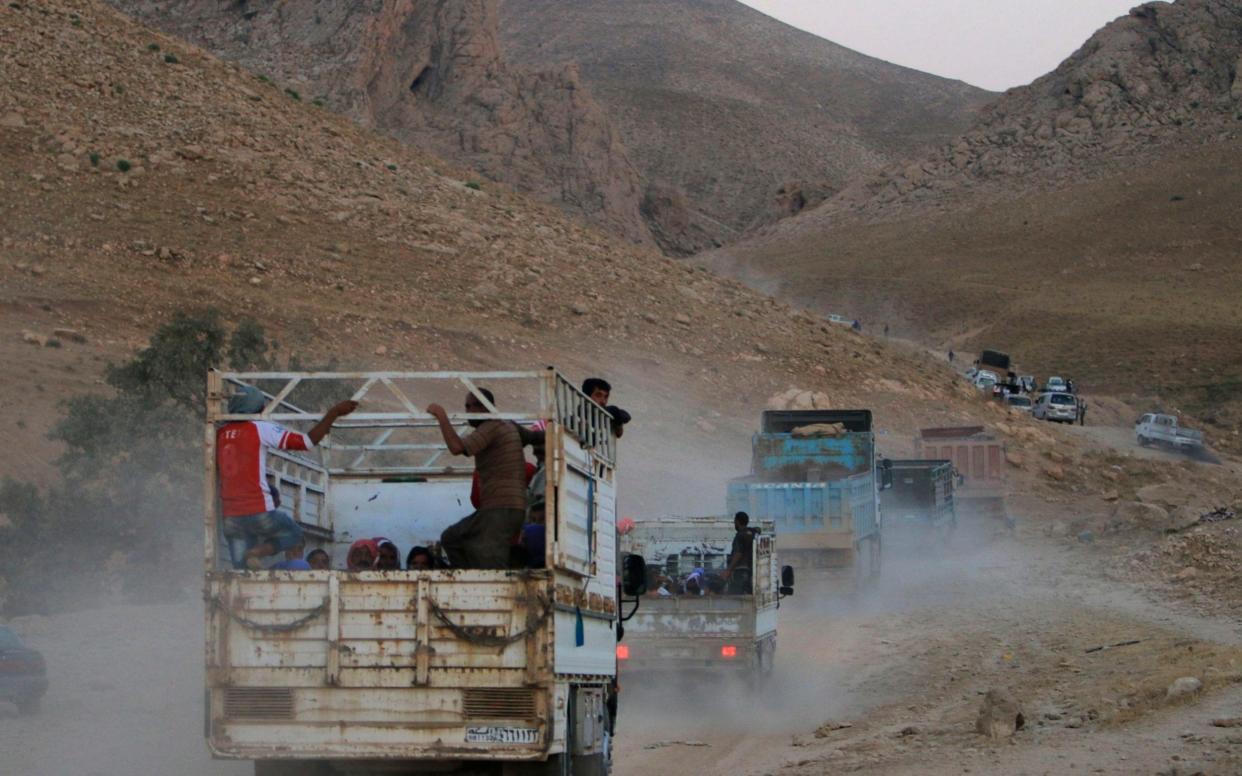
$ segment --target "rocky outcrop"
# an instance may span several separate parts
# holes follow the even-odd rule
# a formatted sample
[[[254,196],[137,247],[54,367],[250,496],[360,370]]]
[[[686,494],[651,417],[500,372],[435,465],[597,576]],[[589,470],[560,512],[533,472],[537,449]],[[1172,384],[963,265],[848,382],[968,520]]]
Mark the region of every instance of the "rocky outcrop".
[[[1181,0],[1147,3],[1103,28],[1056,70],[1027,86],[1011,90],[983,110],[975,127],[920,162],[889,167],[881,175],[854,183],[824,210],[878,210],[931,200],[968,189],[1014,193],[1035,188],[1051,187],[1110,169],[1109,164],[1147,154],[1154,146],[1210,140],[1236,133],[1242,116],[1242,77],[1238,63],[1242,54],[1242,3],[1238,0]]]
[[[224,3],[213,0],[111,0],[113,5],[147,23],[190,40],[288,89],[290,95],[330,108],[537,197],[558,203],[592,222],[637,243],[654,243],[640,210],[644,188],[608,118],[584,88],[574,66],[533,69],[511,68],[502,57],[497,37],[496,0],[370,0],[348,3],[292,3],[252,0]]]

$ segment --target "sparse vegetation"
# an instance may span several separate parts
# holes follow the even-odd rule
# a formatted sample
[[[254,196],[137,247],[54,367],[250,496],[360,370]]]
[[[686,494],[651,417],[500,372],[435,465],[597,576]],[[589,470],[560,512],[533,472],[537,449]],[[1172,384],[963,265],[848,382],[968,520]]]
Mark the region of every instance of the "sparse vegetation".
[[[325,98],[321,97],[317,97],[312,100],[312,104],[318,107],[323,107],[327,104]]]
[[[468,188],[477,191],[483,189],[480,183],[476,181],[469,181],[464,184]]]
[[[1185,197],[1179,194],[1175,194],[1170,197],[1170,202],[1179,202],[1184,201]]]
[[[169,52],[164,55],[164,62],[170,64],[178,64],[179,60],[174,53]]]
[[[156,52],[160,50],[160,47],[158,43],[153,42],[148,44],[147,48],[150,51]]]
[[[296,101],[301,101],[301,97],[299,92],[292,88],[285,88],[285,93],[290,97]]]
[[[272,82],[268,76],[264,74],[258,74],[257,79],[261,82],[267,84],[271,84]]]
[[[391,171],[397,171],[398,167],[396,164],[391,163],[386,165],[387,169]]]
[[[101,155],[97,152],[91,152],[88,157],[91,165],[94,167],[98,167],[101,160]]]
[[[117,159],[116,166],[119,171],[123,173],[129,172],[132,168],[132,164],[128,159]]]

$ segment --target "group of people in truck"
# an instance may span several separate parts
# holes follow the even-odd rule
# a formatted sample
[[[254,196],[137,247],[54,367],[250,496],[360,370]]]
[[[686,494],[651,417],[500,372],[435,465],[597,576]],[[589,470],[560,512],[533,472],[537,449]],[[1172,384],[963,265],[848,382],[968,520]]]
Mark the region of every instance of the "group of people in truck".
[[[735,533],[724,570],[715,571],[704,565],[694,565],[689,573],[682,575],[661,572],[656,564],[648,565],[648,594],[657,597],[717,595],[744,595],[752,593],[754,540],[759,530],[749,527],[749,514],[739,511],[734,516]]]
[[[475,511],[444,530],[437,546],[412,548],[406,562],[409,569],[432,568],[498,569],[514,567],[543,567],[545,554],[544,420],[529,428],[510,421],[490,418],[470,419],[471,432],[460,436],[442,405],[430,404],[426,411],[435,419],[450,454],[474,458],[475,472],[471,500]],[[278,509],[278,493],[265,480],[267,448],[297,451],[310,451],[328,435],[336,421],[357,410],[358,403],[349,399],[334,405],[308,433],[292,431],[264,419],[229,422],[217,429],[216,459],[222,519],[221,533],[227,543],[232,564],[238,569],[280,568],[290,570],[330,567],[327,553],[319,549],[302,559],[305,541],[301,527],[289,512]],[[355,541],[345,558],[349,570],[400,570],[398,547],[385,537]],[[612,386],[600,377],[586,380],[581,391],[611,416],[613,435],[620,437],[631,415],[608,403]],[[267,404],[264,394],[253,386],[243,386],[228,402],[228,414],[259,414]],[[466,395],[465,412],[482,416],[496,409],[495,396],[485,388]],[[532,447],[537,464],[532,465],[526,460],[525,447]],[[267,560],[281,554],[285,558],[270,565]],[[482,394],[491,410],[478,397]]]

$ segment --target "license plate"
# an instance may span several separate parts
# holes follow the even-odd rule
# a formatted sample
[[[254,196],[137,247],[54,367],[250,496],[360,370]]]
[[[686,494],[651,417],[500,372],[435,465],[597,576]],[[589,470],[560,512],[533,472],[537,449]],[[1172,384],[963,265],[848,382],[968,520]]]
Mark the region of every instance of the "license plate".
[[[497,727],[467,727],[465,737],[466,743],[530,744],[538,743],[538,736],[539,732],[537,728]]]

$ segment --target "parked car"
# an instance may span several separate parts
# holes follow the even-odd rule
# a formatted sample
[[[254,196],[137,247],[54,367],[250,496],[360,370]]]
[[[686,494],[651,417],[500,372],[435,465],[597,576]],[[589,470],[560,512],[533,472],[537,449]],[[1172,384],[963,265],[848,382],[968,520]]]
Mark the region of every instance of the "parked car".
[[[1040,395],[1033,405],[1032,414],[1035,419],[1072,423],[1076,422],[1078,415],[1078,402],[1076,397],[1068,393],[1062,392],[1048,392]]]
[[[1199,451],[1203,446],[1202,432],[1181,427],[1177,417],[1169,415],[1149,413],[1142,416],[1136,424],[1136,437],[1139,445],[1146,446],[1153,444],[1162,444],[1184,452]]]
[[[1044,393],[1069,393],[1068,384],[1064,378],[1057,376],[1048,377],[1048,379],[1044,387]]]
[[[26,646],[14,631],[7,627],[0,625],[0,699],[15,704],[21,714],[32,714],[38,711],[40,702],[48,687],[44,658],[39,652]]]
[[[1034,393],[1037,387],[1035,375],[1023,375],[1018,378],[1018,383],[1024,393]]]
[[[852,326],[853,320],[837,314],[829,314],[826,318],[828,322],[845,326]]]
[[[972,380],[975,387],[982,391],[991,392],[993,388],[999,381],[998,376],[993,372],[986,370],[979,370],[973,375]]]
[[[1021,412],[1032,413],[1033,403],[1029,397],[1017,394],[1010,394],[1004,398],[1006,405],[1010,408]]]

